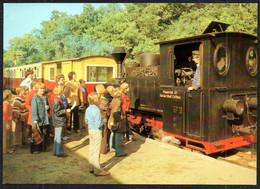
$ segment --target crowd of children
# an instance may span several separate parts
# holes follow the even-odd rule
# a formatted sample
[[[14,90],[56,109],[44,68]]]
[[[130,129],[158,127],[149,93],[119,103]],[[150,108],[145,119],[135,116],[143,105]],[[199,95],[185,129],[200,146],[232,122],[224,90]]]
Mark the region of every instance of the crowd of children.
[[[56,81],[49,89],[41,82],[36,79],[32,79],[33,72],[30,69],[26,75],[26,86],[23,81],[21,86],[16,88],[16,95],[11,106],[12,92],[9,90],[3,90],[3,153],[13,153],[16,147],[30,143],[30,153],[37,153],[46,150],[51,138],[53,142],[53,152],[56,157],[66,157],[63,148],[63,141],[68,139],[68,135],[72,132],[72,128],[76,133],[80,134],[83,128],[88,129],[90,143],[89,146],[89,172],[93,173],[97,176],[104,176],[109,174],[100,167],[99,161],[100,153],[105,154],[109,152],[115,152],[116,158],[128,155],[122,151],[122,144],[125,133],[128,140],[133,139],[133,134],[127,123],[127,114],[129,111],[130,100],[126,94],[129,89],[127,82],[122,84],[119,89],[109,85],[106,89],[103,85],[97,85],[94,92],[88,95],[83,78],[76,82],[76,73],[71,71],[68,75],[69,81],[65,83],[63,74],[57,74]],[[11,132],[14,127],[15,133]],[[12,127],[12,120],[14,124]]]

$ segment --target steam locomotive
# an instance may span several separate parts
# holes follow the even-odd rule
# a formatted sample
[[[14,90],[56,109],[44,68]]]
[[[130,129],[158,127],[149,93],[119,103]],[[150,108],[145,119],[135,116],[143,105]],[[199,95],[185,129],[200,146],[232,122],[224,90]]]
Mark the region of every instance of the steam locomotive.
[[[123,63],[127,54],[125,47],[116,47],[111,53],[117,64],[118,76],[111,84],[119,84],[125,81],[129,83],[130,89],[128,94],[131,101],[130,109],[132,110],[128,117],[129,124],[133,130],[141,132],[144,131],[155,133],[162,130],[165,135],[173,136],[181,141],[186,147],[198,150],[206,154],[210,154],[248,145],[256,142],[257,120],[257,37],[252,35],[240,32],[225,32],[228,24],[213,21],[201,35],[156,43],[160,46],[160,55],[149,53],[139,55],[140,65]],[[186,89],[191,85],[196,67],[191,58],[193,50],[198,50],[200,58],[200,89],[189,91]],[[122,77],[122,64],[125,65],[124,77]]]

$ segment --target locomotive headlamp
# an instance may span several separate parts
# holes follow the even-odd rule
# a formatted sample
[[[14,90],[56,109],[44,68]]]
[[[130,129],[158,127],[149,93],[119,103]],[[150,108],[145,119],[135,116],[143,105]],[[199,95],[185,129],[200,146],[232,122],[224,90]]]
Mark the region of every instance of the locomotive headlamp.
[[[249,108],[253,109],[257,109],[257,98],[255,97],[251,97],[248,102],[248,104]]]
[[[242,115],[244,111],[244,103],[240,100],[229,99],[225,100],[225,101],[223,105],[223,110],[227,113],[232,113],[236,115]]]

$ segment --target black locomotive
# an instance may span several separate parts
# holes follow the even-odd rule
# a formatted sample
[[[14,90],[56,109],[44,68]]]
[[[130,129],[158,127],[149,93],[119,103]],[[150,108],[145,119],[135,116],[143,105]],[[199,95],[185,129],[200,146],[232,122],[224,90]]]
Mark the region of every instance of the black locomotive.
[[[145,53],[140,55],[140,66],[130,66],[125,63],[126,70],[122,79],[121,69],[126,53],[124,47],[116,47],[111,53],[118,64],[118,76],[117,81],[121,81],[125,79],[130,86],[129,96],[131,100],[131,106],[132,112],[128,117],[129,123],[133,129],[140,132],[144,130],[155,132],[162,129],[165,135],[171,135],[180,140],[188,147],[210,154],[247,145],[256,142],[257,113],[257,37],[249,34],[238,32],[224,32],[229,25],[217,22],[212,22],[202,35],[189,37],[168,41],[159,42],[160,48],[160,55],[156,55],[151,53]],[[200,89],[189,91],[186,89],[191,85],[197,65],[191,60],[193,50],[198,50],[200,58]]]

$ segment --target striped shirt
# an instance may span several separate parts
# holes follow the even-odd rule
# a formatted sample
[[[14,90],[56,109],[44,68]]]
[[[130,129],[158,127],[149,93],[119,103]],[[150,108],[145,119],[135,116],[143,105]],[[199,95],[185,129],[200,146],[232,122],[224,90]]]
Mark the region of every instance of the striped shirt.
[[[12,110],[13,114],[13,118],[17,118],[22,121],[26,121],[26,116],[28,115],[28,111],[25,106],[25,98],[22,96],[17,95],[15,99],[14,100]]]

